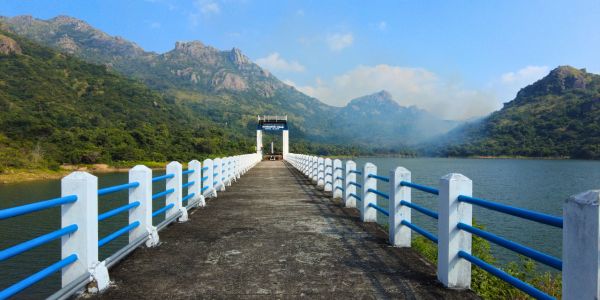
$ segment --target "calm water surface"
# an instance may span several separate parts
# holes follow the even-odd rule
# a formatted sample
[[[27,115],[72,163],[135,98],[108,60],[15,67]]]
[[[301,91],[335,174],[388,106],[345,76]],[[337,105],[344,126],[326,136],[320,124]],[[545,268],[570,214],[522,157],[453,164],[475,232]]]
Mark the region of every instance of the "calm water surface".
[[[360,168],[366,162],[377,164],[380,175],[388,176],[390,170],[397,166],[403,166],[412,172],[413,182],[436,187],[441,176],[452,172],[461,173],[473,180],[474,196],[558,216],[562,215],[562,203],[568,196],[591,189],[600,189],[600,161],[574,161],[493,159],[393,158],[360,157],[355,159]],[[561,258],[562,231],[558,229],[483,209],[474,206],[474,216],[477,222],[486,226],[486,230]],[[0,221],[0,250],[60,228],[59,208],[55,208],[7,220]],[[55,241],[0,263],[0,290],[60,259],[60,241]],[[60,180],[0,185],[0,209],[60,196]],[[34,299],[49,295],[60,287],[60,277],[56,274],[22,293],[18,297]],[[127,203],[127,191],[99,198],[99,213]],[[127,214],[121,214],[100,223],[100,239],[127,224]],[[127,182],[127,173],[99,174],[99,186],[104,187]],[[436,197],[413,190],[413,202],[437,211]],[[126,244],[127,238],[122,236],[100,249],[101,259],[107,257]],[[413,222],[436,234],[435,223],[431,219],[414,211]],[[493,246],[494,255],[503,263],[518,260],[516,254]],[[154,193],[164,190],[164,181],[154,185]],[[164,197],[154,202],[154,210],[164,206]],[[379,182],[378,190],[387,191],[387,186]],[[379,214],[379,222],[386,223],[385,216]],[[157,224],[163,220],[160,216],[153,221]],[[380,199],[380,205],[388,205]],[[155,171],[153,175],[162,175]]]

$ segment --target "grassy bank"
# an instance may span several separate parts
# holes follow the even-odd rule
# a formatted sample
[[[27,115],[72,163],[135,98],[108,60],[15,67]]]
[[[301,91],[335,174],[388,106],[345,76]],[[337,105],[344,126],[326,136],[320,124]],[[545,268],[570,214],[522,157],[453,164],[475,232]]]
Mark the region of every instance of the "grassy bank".
[[[42,180],[58,179],[63,177],[74,171],[83,171],[95,174],[117,172],[127,172],[128,170],[136,165],[145,165],[153,169],[162,169],[166,167],[167,162],[139,161],[131,161],[127,162],[118,162],[110,165],[106,164],[92,164],[70,165],[62,165],[57,168],[52,169],[46,168],[11,168],[3,169],[0,173],[0,184],[6,184],[31,181]]]

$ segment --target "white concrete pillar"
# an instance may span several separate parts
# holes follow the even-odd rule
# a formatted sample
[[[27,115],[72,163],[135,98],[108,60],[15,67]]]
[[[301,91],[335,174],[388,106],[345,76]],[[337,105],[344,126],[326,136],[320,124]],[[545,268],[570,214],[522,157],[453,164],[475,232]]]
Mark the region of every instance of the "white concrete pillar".
[[[139,202],[139,206],[133,208],[129,210],[129,225],[137,221],[141,224],[129,232],[129,243],[131,243],[142,236],[149,236],[149,238],[146,242],[146,246],[153,247],[157,245],[159,241],[159,238],[157,230],[152,223],[152,170],[144,165],[138,165],[129,170],[129,183],[138,182],[140,186],[129,189],[129,203]]]
[[[337,159],[336,158],[333,162],[333,179],[334,184],[333,191],[333,197],[334,199],[338,198],[342,198],[343,194],[343,171],[342,164],[341,160]]]
[[[362,183],[363,188],[362,199],[360,207],[361,207],[361,218],[363,222],[376,222],[377,218],[376,217],[377,211],[373,207],[369,207],[369,203],[377,204],[377,195],[367,191],[370,189],[377,190],[377,180],[374,178],[369,178],[368,175],[370,174],[377,175],[377,166],[371,163],[366,163],[363,168],[363,185]]]
[[[78,259],[76,261],[62,269],[62,287],[64,287],[76,279],[85,274],[92,274],[93,279],[96,283],[99,292],[107,288],[109,283],[108,272],[103,262],[98,262],[98,182],[97,177],[85,172],[73,172],[61,180],[61,193],[62,197],[73,195],[78,196],[75,202],[67,204],[61,206],[61,222],[62,228],[72,225],[77,225],[78,229],[72,233],[61,237],[61,258],[64,259],[76,253]]]
[[[167,165],[166,174],[171,174],[175,175],[171,178],[166,179],[166,190],[172,189],[175,191],[166,195],[166,201],[165,205],[174,204],[173,208],[166,211],[166,220],[177,214],[181,211],[181,215],[178,220],[180,222],[185,222],[188,220],[187,211],[182,205],[182,164],[176,161],[173,161]]]
[[[318,180],[318,158],[315,156],[313,156],[312,159],[312,169],[311,178],[313,183],[316,184]]]
[[[262,152],[263,146],[262,139],[263,135],[262,130],[257,130],[256,150],[256,153],[262,156]]]
[[[322,189],[324,186],[325,180],[324,182],[325,176],[325,169],[324,158],[322,157],[318,157],[317,160],[317,187],[318,187]]]
[[[241,160],[242,160],[241,156],[236,156],[236,177],[237,179],[241,178],[242,171],[242,167]]]
[[[332,160],[329,158],[325,158],[324,161],[324,191],[329,192],[333,191],[333,167]]]
[[[411,172],[402,167],[397,167],[396,169],[390,171],[390,177],[389,194],[390,198],[388,204],[389,220],[389,239],[391,245],[399,247],[411,247],[411,229],[401,224],[402,219],[408,222],[411,222],[411,208],[400,204],[401,200],[411,203],[411,189],[400,185],[401,181],[411,182]]]
[[[216,157],[213,161],[213,174],[212,172],[213,178],[213,186],[216,192],[222,190],[220,177],[221,179],[221,171],[220,173],[221,165],[221,159]]]
[[[282,133],[283,146],[282,147],[283,156],[285,157],[289,152],[289,131],[287,130],[283,130]]]
[[[305,176],[310,177],[312,168],[311,169],[312,164],[311,166],[312,160],[311,162],[311,157],[307,155],[303,155],[304,165],[304,172]]]
[[[345,207],[356,207],[356,199],[350,195],[354,194],[357,195],[357,187],[349,183],[358,181],[355,173],[356,169],[356,164],[353,160],[348,160],[345,165],[344,188],[344,201]]]
[[[447,287],[458,289],[466,289],[470,288],[471,280],[471,264],[466,260],[462,259],[457,255],[461,250],[471,254],[471,234],[458,228],[457,224],[461,222],[468,225],[472,225],[472,204],[457,201],[459,195],[472,196],[472,181],[464,175],[455,173],[451,173],[441,178],[439,191],[438,210],[439,217],[438,222],[438,280]]]
[[[562,299],[600,299],[600,211],[599,207],[600,199],[600,190],[591,190],[586,192],[572,196],[566,200],[563,206],[563,254],[562,259],[563,263],[562,276]]]
[[[188,174],[188,182],[194,181],[194,185],[188,186],[188,195],[194,192],[194,196],[188,200],[188,203],[197,203],[197,206],[205,206],[205,199],[201,192],[202,186],[202,170],[201,172],[202,167],[201,163],[197,160],[193,160],[188,163],[188,170],[193,170],[194,173]]]
[[[212,159],[205,159],[203,162],[203,170],[202,174],[203,182],[203,195],[206,197],[216,197],[217,195],[216,190],[214,187],[213,180],[214,182],[213,173],[213,165],[214,163]]]

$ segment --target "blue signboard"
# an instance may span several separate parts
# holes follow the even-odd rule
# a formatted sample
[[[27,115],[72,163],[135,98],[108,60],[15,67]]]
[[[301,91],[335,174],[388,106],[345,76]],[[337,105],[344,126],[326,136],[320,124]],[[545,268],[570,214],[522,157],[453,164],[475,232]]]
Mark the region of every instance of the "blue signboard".
[[[275,123],[263,123],[258,125],[258,129],[268,131],[275,131],[288,130],[287,125],[286,123],[282,123],[276,122],[278,123],[273,122]]]

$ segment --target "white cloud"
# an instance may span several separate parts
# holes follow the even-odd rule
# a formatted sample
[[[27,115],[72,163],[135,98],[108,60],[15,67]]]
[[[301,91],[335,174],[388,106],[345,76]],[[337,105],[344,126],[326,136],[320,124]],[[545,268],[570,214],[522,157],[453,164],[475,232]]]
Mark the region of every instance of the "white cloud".
[[[338,33],[330,35],[327,39],[327,43],[328,43],[330,49],[334,51],[340,51],[345,48],[351,46],[354,40],[352,33],[346,33],[344,34]]]
[[[294,85],[298,90],[332,105],[343,106],[351,99],[383,90],[389,91],[400,104],[406,106],[414,105],[427,110],[443,118],[452,119],[464,119],[484,115],[498,108],[495,96],[491,93],[484,91],[465,88],[460,82],[442,79],[437,74],[422,68],[412,68],[382,64],[373,66],[359,66],[354,69],[325,81],[317,78],[313,85],[302,86]]]
[[[547,66],[534,66],[530,65],[515,71],[508,72],[503,74],[494,80],[489,84],[489,88],[495,92],[498,95],[499,103],[503,102],[507,102],[515,98],[516,95],[519,90],[524,87],[531,84],[547,75],[551,69]]]
[[[385,31],[387,28],[387,23],[385,21],[381,21],[377,24],[377,28],[382,31]]]
[[[505,84],[524,83],[529,84],[537,80],[546,75],[549,71],[549,66],[527,66],[515,72],[511,72],[505,73],[501,76],[501,82]]]
[[[220,13],[221,8],[218,2],[210,0],[195,0],[193,3],[193,9],[188,13],[188,17],[191,25],[194,27],[198,26],[199,23],[202,18],[207,18],[212,15],[216,15]]]
[[[151,22],[149,26],[151,26],[149,27],[153,29],[157,29],[161,28],[161,23],[159,22]]]
[[[218,3],[211,1],[196,1],[197,5],[202,13],[206,15],[214,14],[218,14],[220,11],[220,7]]]
[[[306,68],[297,61],[288,61],[281,57],[278,52],[274,52],[265,57],[257,59],[256,63],[262,67],[274,72],[303,72]]]
[[[301,17],[305,15],[305,14],[304,10],[300,9],[296,11],[296,15]]]

